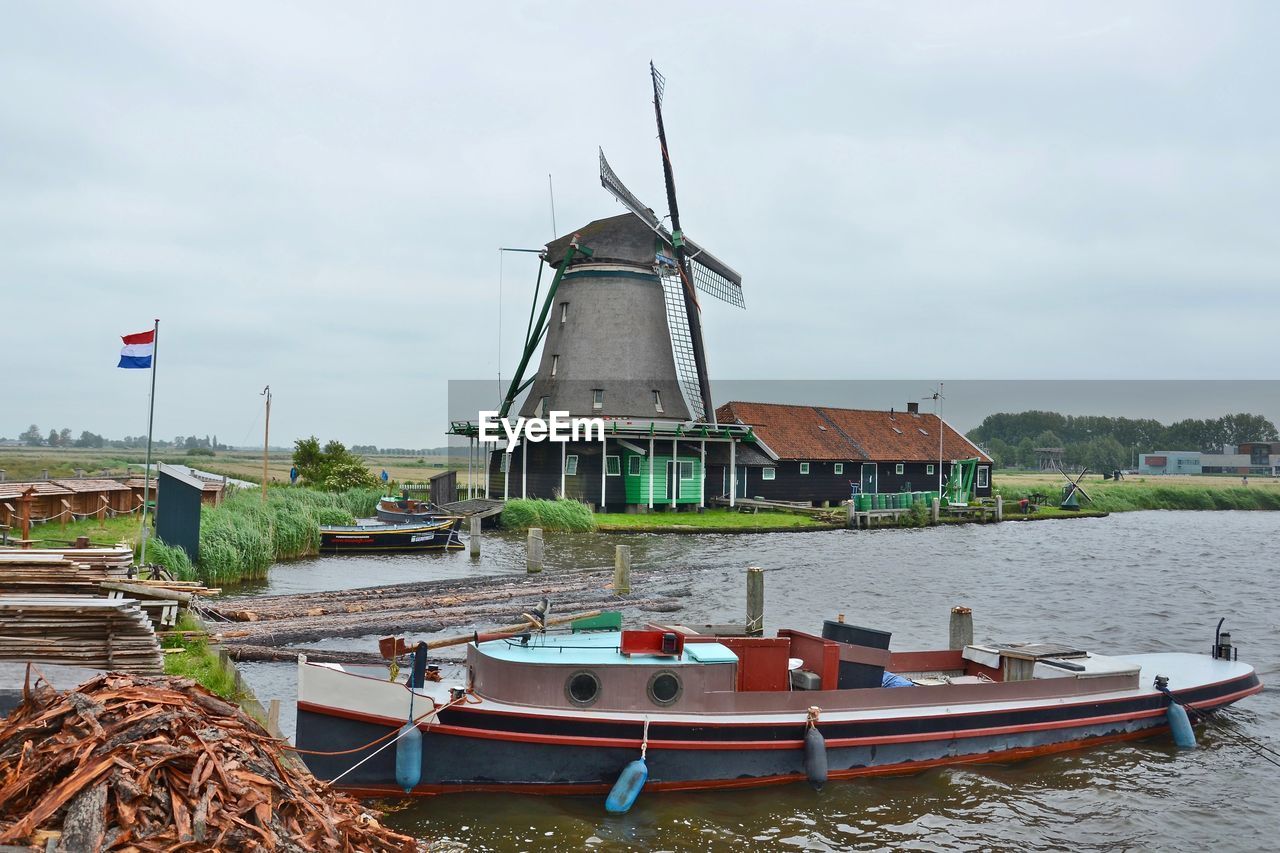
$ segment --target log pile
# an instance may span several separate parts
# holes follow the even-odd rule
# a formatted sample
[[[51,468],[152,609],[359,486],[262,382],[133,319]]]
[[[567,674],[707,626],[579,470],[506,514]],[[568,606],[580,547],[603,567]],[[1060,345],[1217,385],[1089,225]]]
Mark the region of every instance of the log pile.
[[[37,551],[15,548],[0,548],[0,556],[11,554],[30,555],[34,553],[57,556],[99,570],[109,577],[122,578],[127,575],[134,562],[133,548],[124,542],[113,546],[99,546],[80,548],[41,549]]]
[[[137,851],[222,850],[350,851],[359,853],[418,850],[419,842],[385,828],[355,800],[335,792],[282,754],[280,744],[242,711],[187,679],[137,677],[112,673],[92,680],[65,694],[45,685],[26,691],[23,703],[0,727],[0,844],[22,843],[72,851],[129,850]]]
[[[98,583],[109,579],[105,569],[73,560],[56,552],[50,553],[34,550],[0,551],[0,594],[98,594]]]
[[[85,596],[0,595],[0,661],[33,661],[148,674],[162,673],[164,666],[159,644],[148,617],[134,600],[108,599]]]
[[[503,624],[514,620],[545,596],[552,600],[557,614],[578,610],[613,610],[626,608],[647,613],[665,613],[680,610],[679,599],[690,595],[686,578],[674,569],[635,570],[632,587],[646,590],[647,595],[615,596],[610,587],[613,569],[608,569],[513,577],[506,576],[422,582],[336,591],[220,600],[210,608],[215,616],[236,624],[224,625],[219,633],[224,643],[274,647],[332,638],[383,635],[412,636],[461,626]]]

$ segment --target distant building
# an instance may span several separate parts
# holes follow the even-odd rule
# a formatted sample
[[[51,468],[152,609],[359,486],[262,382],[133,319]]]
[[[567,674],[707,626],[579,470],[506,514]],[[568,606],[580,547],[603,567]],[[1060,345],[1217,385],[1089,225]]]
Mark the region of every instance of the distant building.
[[[1201,452],[1197,451],[1159,451],[1152,453],[1140,454],[1138,470],[1139,474],[1159,475],[1170,474],[1202,474]]]
[[[1280,442],[1248,442],[1235,446],[1225,446],[1222,453],[1202,454],[1202,472],[1208,474],[1250,475],[1274,476],[1280,474]]]
[[[719,424],[750,424],[755,440],[754,450],[740,446],[736,460],[738,497],[814,503],[837,503],[850,497],[853,485],[865,493],[937,490],[941,456],[944,482],[952,460],[979,458],[975,479],[975,495],[990,496],[992,459],[960,433],[933,414],[919,413],[917,404],[909,403],[907,411],[860,410],[818,406],[741,402],[730,402],[716,409]],[[726,461],[719,455],[707,458],[707,491],[727,493],[730,480]]]

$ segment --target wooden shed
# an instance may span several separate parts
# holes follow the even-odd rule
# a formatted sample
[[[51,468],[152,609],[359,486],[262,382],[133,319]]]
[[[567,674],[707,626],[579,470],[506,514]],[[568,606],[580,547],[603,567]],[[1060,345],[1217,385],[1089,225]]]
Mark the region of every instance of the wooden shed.
[[[31,519],[34,524],[58,517],[65,509],[63,500],[69,505],[74,492],[51,481],[19,482],[0,482],[0,518],[10,515],[15,519],[21,516],[21,505],[22,495],[29,489],[34,489],[31,506]],[[13,522],[4,521],[7,525]]]
[[[132,489],[116,480],[76,478],[53,481],[73,493],[69,500],[73,512],[79,515],[89,515],[97,513],[104,505],[110,513],[126,513],[139,504],[133,500]]]

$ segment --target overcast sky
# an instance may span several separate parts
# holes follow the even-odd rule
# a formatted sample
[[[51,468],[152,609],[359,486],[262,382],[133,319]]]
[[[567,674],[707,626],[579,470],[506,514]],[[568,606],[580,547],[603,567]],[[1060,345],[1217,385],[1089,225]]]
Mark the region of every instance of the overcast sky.
[[[155,434],[216,433],[224,443],[251,444],[261,432],[261,387],[273,386],[273,445],[304,434],[391,447],[444,444],[447,381],[511,375],[537,269],[530,256],[509,256],[504,267],[499,361],[499,246],[540,246],[553,236],[546,175],[554,174],[557,224],[562,232],[622,210],[597,183],[596,146],[640,197],[665,210],[647,72],[650,57],[668,77],[665,111],[685,230],[743,274],[747,311],[706,300],[704,318],[712,376],[723,379],[1277,378],[1275,331],[1280,315],[1280,160],[1277,156],[1280,5],[1272,3],[840,3],[831,5],[482,3],[5,3],[0,35],[0,335],[5,366],[0,435],[14,436],[30,423],[117,435],[146,432],[147,373],[115,369],[120,336],[162,319]],[[1278,416],[1276,401],[1232,406]],[[1162,414],[1135,398],[1131,415]]]

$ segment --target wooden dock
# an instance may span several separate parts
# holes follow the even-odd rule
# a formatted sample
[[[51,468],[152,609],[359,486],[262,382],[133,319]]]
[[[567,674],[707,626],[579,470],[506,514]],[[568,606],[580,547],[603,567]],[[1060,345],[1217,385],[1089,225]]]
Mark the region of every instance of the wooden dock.
[[[440,504],[438,505],[448,513],[466,518],[477,517],[483,520],[496,517],[503,511],[505,504],[502,500],[483,498],[474,498]]]
[[[814,507],[807,503],[791,502],[768,500],[760,498],[736,498],[734,502],[734,508],[742,512],[756,513],[760,510],[788,512],[819,518],[825,520],[836,514],[842,514],[842,507]],[[728,498],[719,497],[708,500],[712,505],[726,507],[730,505]]]

